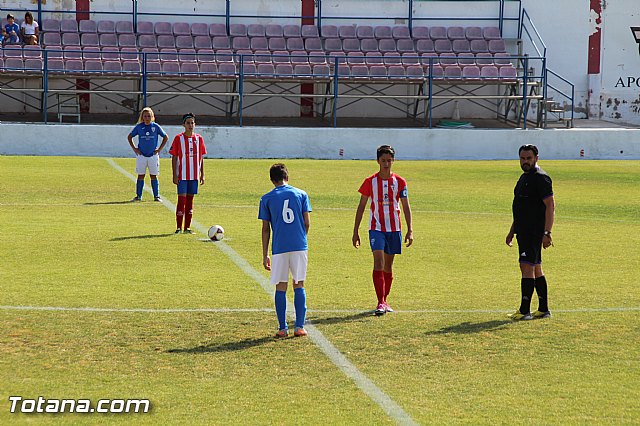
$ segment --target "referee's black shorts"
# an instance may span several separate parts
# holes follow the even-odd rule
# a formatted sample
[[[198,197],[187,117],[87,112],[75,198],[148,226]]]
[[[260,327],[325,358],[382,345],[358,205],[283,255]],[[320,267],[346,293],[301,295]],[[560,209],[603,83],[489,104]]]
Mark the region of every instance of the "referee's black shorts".
[[[543,235],[527,234],[521,233],[516,235],[518,245],[519,257],[519,262],[532,265],[537,265],[542,263],[541,255],[542,247],[542,239]]]

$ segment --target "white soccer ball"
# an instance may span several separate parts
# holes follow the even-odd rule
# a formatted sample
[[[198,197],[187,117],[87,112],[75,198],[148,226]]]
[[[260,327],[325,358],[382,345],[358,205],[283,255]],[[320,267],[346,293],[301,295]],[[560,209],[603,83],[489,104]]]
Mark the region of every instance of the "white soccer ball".
[[[209,229],[208,233],[208,237],[213,241],[219,241],[223,239],[224,237],[224,229],[219,225],[214,225]]]

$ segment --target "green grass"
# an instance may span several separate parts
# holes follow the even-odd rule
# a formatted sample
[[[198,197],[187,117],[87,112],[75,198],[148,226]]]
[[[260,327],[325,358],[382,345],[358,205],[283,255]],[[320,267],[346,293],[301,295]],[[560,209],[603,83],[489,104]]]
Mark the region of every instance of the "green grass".
[[[359,184],[377,169],[373,161],[332,161],[288,160],[292,184],[308,191],[313,207],[307,287],[311,322],[358,368],[419,423],[508,423],[521,420],[545,424],[590,423],[637,424],[640,417],[640,327],[637,320],[640,306],[640,161],[545,161],[540,163],[554,180],[557,209],[553,248],[543,253],[553,319],[511,324],[503,314],[518,307],[519,281],[516,250],[503,244],[509,227],[513,187],[520,173],[517,161],[466,162],[398,161],[393,168],[407,179],[414,216],[415,244],[396,259],[391,303],[399,312],[378,319],[365,312],[374,307],[375,298],[370,278],[372,261],[362,225],[363,248],[355,251],[350,242]],[[276,324],[274,312],[117,312],[15,310],[3,308],[0,312],[0,424],[28,423],[265,424],[393,424],[392,420],[331,363],[309,339],[272,340]],[[0,157],[0,284],[0,306],[41,306],[110,308],[192,308],[271,309],[272,298],[211,243],[201,241],[202,235],[173,235],[174,214],[156,202],[124,203],[133,196],[134,183],[99,158]],[[267,172],[272,160],[206,160],[207,180],[196,200],[194,219],[204,225],[223,224],[228,245],[267,278],[261,267],[260,224],[257,218],[258,197],[272,188]],[[31,398],[149,398],[154,406],[150,414],[100,415],[9,414],[9,395]],[[162,160],[161,191],[167,200],[174,201],[174,187],[169,180],[170,162]],[[117,159],[116,163],[133,172],[134,160]]]

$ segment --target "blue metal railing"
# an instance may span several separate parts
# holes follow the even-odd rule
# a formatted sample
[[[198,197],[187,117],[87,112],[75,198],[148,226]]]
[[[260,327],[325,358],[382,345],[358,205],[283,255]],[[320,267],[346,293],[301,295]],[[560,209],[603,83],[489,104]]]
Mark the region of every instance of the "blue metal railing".
[[[539,56],[546,57],[547,47],[542,38],[539,32],[530,17],[527,11],[523,8],[521,13],[520,26],[519,25],[518,39],[522,39],[523,32],[525,32],[535,49],[538,55]],[[541,52],[536,43],[536,41],[532,38],[535,34],[536,39],[541,43],[543,49]],[[528,30],[527,24],[531,26],[533,34]]]
[[[239,125],[243,125],[244,96],[261,96],[274,95],[267,93],[245,93],[245,81],[257,78],[278,78],[291,80],[304,78],[317,77],[311,69],[311,74],[297,74],[261,73],[255,69],[248,73],[244,66],[255,59],[256,54],[207,54],[211,60],[225,56],[230,56],[227,60],[231,63],[238,64],[238,69],[231,73],[218,72],[210,73],[199,71],[187,73],[181,71],[169,72],[162,69],[152,72],[148,71],[149,55],[156,55],[160,58],[164,55],[173,55],[169,53],[152,53],[140,52],[138,56],[141,67],[140,71],[100,71],[96,72],[79,70],[51,69],[49,65],[49,57],[52,52],[63,53],[59,50],[43,49],[42,83],[43,99],[42,105],[43,121],[47,121],[47,96],[49,92],[49,81],[51,74],[78,77],[100,76],[103,78],[113,76],[126,76],[140,78],[140,92],[130,92],[142,97],[143,106],[148,106],[148,80],[151,75],[155,77],[174,77],[185,76],[189,77],[234,79],[237,83],[237,91],[224,95],[238,97],[238,111]],[[463,78],[436,76],[434,72],[437,56],[422,57],[425,73],[422,83],[428,87],[427,93],[415,96],[405,96],[418,102],[423,100],[428,101],[424,113],[429,126],[433,128],[434,91],[434,83],[451,84]],[[332,85],[333,93],[325,95],[314,95],[319,98],[332,98],[332,115],[333,125],[337,126],[338,106],[340,99],[340,83],[354,83],[348,76],[342,76],[339,71],[341,62],[349,60],[347,56],[332,58],[333,71],[323,80]],[[546,75],[529,75],[525,73],[514,80],[522,80],[522,93],[514,96],[521,99],[524,106],[523,115],[525,129],[527,126],[527,118],[528,112],[526,106],[529,95],[527,88],[530,80],[546,80]],[[567,80],[550,70],[548,72],[571,86],[571,96],[567,95],[554,86],[549,86],[568,99],[574,99],[574,86]],[[514,56],[509,59],[522,61],[527,69],[531,61],[546,61],[541,57]],[[500,83],[503,79],[497,77],[493,78],[479,78],[479,84],[486,82]],[[406,83],[416,83],[416,79],[406,76]],[[386,81],[402,82],[401,78],[395,77]],[[299,97],[304,96],[290,93],[281,95]],[[5,71],[25,71],[5,68]],[[367,79],[359,81],[366,83]],[[40,70],[26,70],[36,72]],[[380,60],[385,58],[381,55]]]
[[[574,105],[575,95],[575,85],[568,80],[552,70],[548,68],[545,69],[547,75],[545,76],[545,80],[547,83],[548,88],[552,89],[561,96],[566,99],[570,101],[571,107],[571,122],[573,123],[575,111]],[[548,76],[549,74],[565,83],[569,86],[571,91],[570,95],[565,93],[559,88],[553,85],[548,82]],[[546,94],[545,97],[546,100]]]
[[[571,112],[571,122],[573,123],[575,112],[575,85],[565,78],[548,68],[546,59],[547,47],[534,23],[526,9],[521,9],[521,17],[518,38],[522,40],[525,34],[538,55],[543,58],[542,70],[543,78],[543,98],[546,102],[548,98],[548,91],[551,89],[570,102]],[[569,86],[570,94],[565,93],[563,90],[551,84],[548,79],[550,75],[554,77]],[[529,66],[525,66],[526,71]],[[536,44],[539,43],[540,47]]]

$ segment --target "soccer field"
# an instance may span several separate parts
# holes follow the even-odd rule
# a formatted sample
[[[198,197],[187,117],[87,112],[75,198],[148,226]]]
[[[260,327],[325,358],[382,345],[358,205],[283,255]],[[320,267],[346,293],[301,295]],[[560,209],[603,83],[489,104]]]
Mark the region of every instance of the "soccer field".
[[[364,223],[361,228],[363,246],[356,251],[350,243],[361,180],[378,170],[375,161],[287,160],[291,184],[308,192],[312,206],[307,286],[310,337],[274,340],[277,323],[261,257],[258,201],[272,186],[267,173],[273,160],[205,160],[207,181],[194,201],[195,235],[175,235],[175,186],[170,183],[170,160],[161,161],[160,190],[165,203],[155,203],[146,191],[142,203],[126,202],[134,196],[134,159],[42,157],[0,157],[0,325],[0,424],[32,423],[251,424],[449,424],[453,423],[638,424],[640,417],[640,172],[640,161],[539,161],[553,179],[557,205],[553,247],[543,252],[552,319],[512,323],[505,316],[520,305],[520,280],[516,249],[503,244],[511,222],[512,190],[521,172],[517,161],[396,161],[394,171],[407,179],[414,224],[414,244],[395,259],[393,288],[389,301],[396,311],[379,318],[372,315],[376,302],[371,276],[372,262]],[[10,395],[30,399],[150,399],[150,413],[110,414],[10,414]],[[224,242],[207,242],[203,231],[215,223],[226,228]]]

